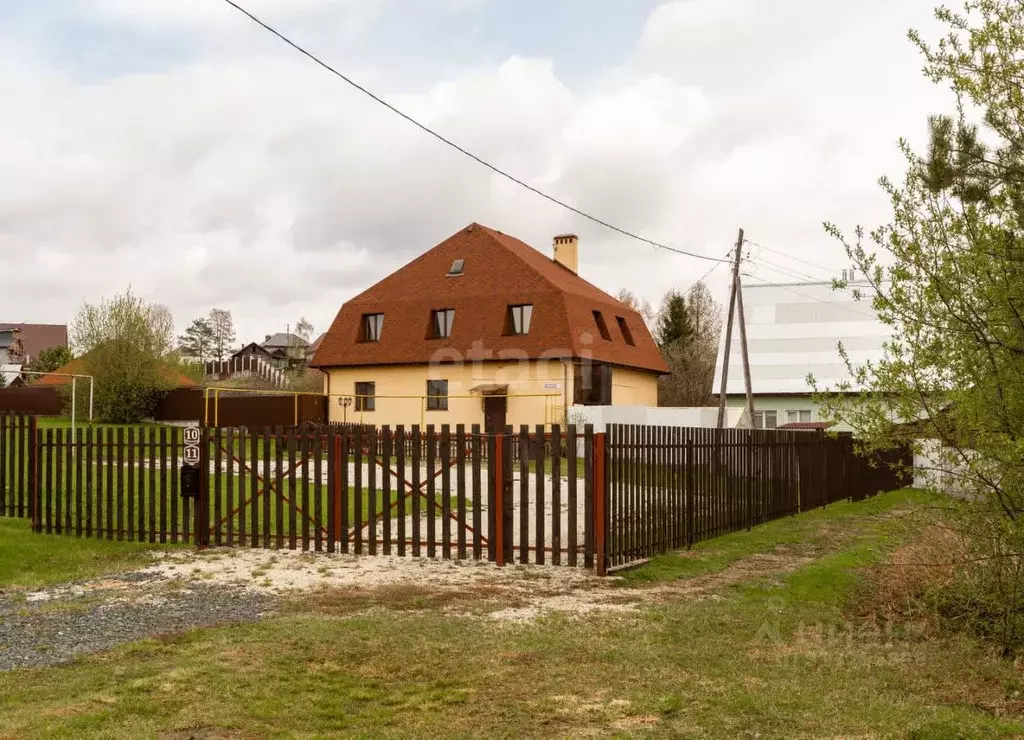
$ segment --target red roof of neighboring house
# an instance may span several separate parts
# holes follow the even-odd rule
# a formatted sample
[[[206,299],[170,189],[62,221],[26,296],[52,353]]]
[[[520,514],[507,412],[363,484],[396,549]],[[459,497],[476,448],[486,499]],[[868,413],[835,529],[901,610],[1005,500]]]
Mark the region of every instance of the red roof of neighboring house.
[[[777,428],[784,430],[826,430],[832,426],[833,426],[833,422],[818,421],[819,422],[791,422],[780,426]]]
[[[459,360],[463,361],[555,357],[586,358],[663,374],[669,370],[641,317],[629,307],[520,240],[475,223],[468,226],[343,305],[310,364],[322,368],[353,365],[410,364]],[[505,335],[508,305],[533,304],[533,313],[528,335]],[[455,309],[455,317],[450,338],[429,339],[431,310]],[[384,322],[380,342],[361,342],[359,336],[363,314],[384,313]],[[612,339],[602,339],[592,312],[600,311]],[[448,270],[455,259],[465,260],[463,275],[449,278]],[[636,346],[627,344],[616,318],[621,317]]]
[[[68,332],[67,325],[11,323],[0,323],[0,330],[13,329],[19,329],[22,334],[23,351],[30,358],[36,358],[41,351],[54,347],[68,344]]]
[[[79,357],[47,375],[39,376],[33,385],[54,386],[60,386],[69,384],[73,381],[67,374],[85,374],[83,358]],[[163,379],[177,388],[187,388],[198,387],[194,381],[170,366],[165,366],[163,373]]]

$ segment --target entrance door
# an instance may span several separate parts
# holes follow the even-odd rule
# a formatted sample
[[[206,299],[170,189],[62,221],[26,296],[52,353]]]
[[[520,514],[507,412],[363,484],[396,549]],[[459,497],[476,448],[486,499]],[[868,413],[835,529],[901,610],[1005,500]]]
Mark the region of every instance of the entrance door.
[[[495,434],[504,431],[506,425],[507,403],[507,396],[502,395],[484,396],[485,430],[486,434]]]

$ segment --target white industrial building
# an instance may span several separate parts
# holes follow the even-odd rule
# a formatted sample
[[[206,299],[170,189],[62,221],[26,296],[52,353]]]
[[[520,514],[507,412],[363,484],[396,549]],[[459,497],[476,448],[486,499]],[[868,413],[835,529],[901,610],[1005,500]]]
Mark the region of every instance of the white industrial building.
[[[856,301],[851,291],[857,289],[870,296],[871,287],[866,281],[851,281],[847,290],[835,291],[831,282],[787,283],[744,285],[743,293],[754,404],[754,426],[762,428],[773,428],[796,422],[817,422],[822,420],[813,398],[808,376],[812,374],[819,388],[835,389],[842,381],[852,380],[838,349],[840,341],[855,365],[883,358],[883,343],[891,336],[891,330],[879,321],[867,298]],[[729,407],[745,406],[745,393],[737,310],[731,338],[727,400]],[[725,348],[725,329],[724,325],[719,346],[714,392],[720,393],[723,352]],[[840,423],[834,429],[845,429]]]

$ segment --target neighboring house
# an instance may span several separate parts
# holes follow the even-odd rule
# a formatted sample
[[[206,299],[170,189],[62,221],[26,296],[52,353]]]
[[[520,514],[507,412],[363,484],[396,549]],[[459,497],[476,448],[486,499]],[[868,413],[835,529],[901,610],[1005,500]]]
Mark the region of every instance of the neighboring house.
[[[879,321],[868,300],[872,287],[865,281],[850,281],[850,290],[834,291],[831,282],[792,283],[763,285],[744,285],[743,291],[754,405],[754,426],[760,428],[775,428],[793,424],[807,428],[822,420],[807,377],[812,374],[820,389],[834,389],[843,381],[851,381],[850,374],[837,348],[840,341],[855,365],[883,358],[883,344],[891,335],[891,329]],[[745,393],[737,314],[733,330],[727,390],[728,406],[745,406]],[[713,390],[716,395],[720,392],[725,330],[723,325]],[[866,297],[859,302],[854,299],[851,289],[859,289]],[[849,431],[849,426],[836,423],[832,431]]]
[[[480,424],[490,433],[511,425],[563,423],[569,404],[657,406],[657,377],[669,371],[640,315],[577,275],[579,241],[573,234],[555,238],[553,259],[512,237],[474,222],[343,305],[310,363],[325,372],[324,390],[330,397],[331,421],[357,420],[377,424]]]
[[[271,335],[266,335],[266,339],[260,346],[270,354],[272,364],[281,369],[285,369],[306,364],[306,350],[309,344],[305,339],[294,334],[286,333],[279,333]]]
[[[59,346],[68,345],[68,331],[66,325],[48,324],[0,323],[0,355],[2,355],[2,335],[8,331],[17,330],[20,334],[23,356],[19,363],[10,364],[29,364],[44,350]]]
[[[311,363],[313,357],[323,341],[326,335],[326,331],[320,335],[310,344],[305,348],[305,359],[307,366]]]
[[[288,376],[279,368],[273,354],[258,344],[249,343],[222,361],[211,361],[204,364],[204,375],[208,383],[240,379],[257,379],[276,387],[284,387],[288,385]]]
[[[0,329],[0,365],[5,366],[20,366],[25,363],[22,337],[20,329]]]
[[[273,359],[271,353],[260,345],[254,342],[243,346],[243,347],[228,358],[230,360],[237,360],[250,357],[259,358],[265,361],[269,362]]]

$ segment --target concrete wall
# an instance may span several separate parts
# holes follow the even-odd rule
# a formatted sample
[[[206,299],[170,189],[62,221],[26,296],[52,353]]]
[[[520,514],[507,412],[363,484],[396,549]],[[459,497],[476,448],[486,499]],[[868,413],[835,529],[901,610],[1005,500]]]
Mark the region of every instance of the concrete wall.
[[[413,365],[350,367],[325,370],[324,392],[330,395],[329,412],[331,420],[383,425],[442,424],[484,424],[483,402],[480,393],[471,389],[487,385],[508,385],[507,423],[513,426],[564,423],[566,399],[571,406],[573,399],[573,369],[556,360],[524,362],[498,362],[455,365]],[[655,405],[657,397],[657,375],[617,367],[612,370],[613,404],[627,403]],[[341,398],[354,395],[356,382],[375,382],[375,411],[356,412],[354,402],[346,408],[340,404]],[[426,410],[425,398],[427,379],[448,380],[448,411]]]
[[[659,407],[637,406],[573,406],[570,410],[570,421],[579,425],[586,424],[593,424],[597,430],[603,430],[606,425],[611,424],[717,428],[718,407]],[[749,420],[743,408],[727,408],[725,428],[750,428]]]

